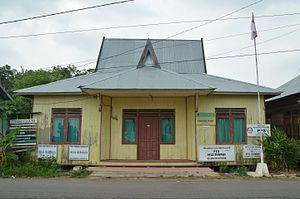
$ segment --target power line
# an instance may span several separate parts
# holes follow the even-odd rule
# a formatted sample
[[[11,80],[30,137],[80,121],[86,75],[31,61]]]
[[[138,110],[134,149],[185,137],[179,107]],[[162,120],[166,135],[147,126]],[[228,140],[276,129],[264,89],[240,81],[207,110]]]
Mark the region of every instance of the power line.
[[[296,29],[287,33],[282,34],[278,36],[272,38],[261,42],[258,42],[257,45],[259,45],[275,40],[289,35],[295,32],[300,31],[300,28],[299,28],[297,29]],[[246,47],[239,48],[232,50],[221,53],[219,53],[211,56],[216,56],[228,54],[229,53],[238,51],[253,47],[253,45],[248,45],[250,46],[244,46]]]
[[[185,33],[196,29],[217,21],[240,11],[250,7],[259,3],[263,1],[264,0],[259,0],[247,5],[229,13],[217,18],[207,22],[193,27],[188,29],[186,29],[170,36],[164,39],[158,40],[157,41],[152,43],[152,45],[153,45],[168,39]],[[144,48],[144,45],[135,48],[124,51],[124,52],[109,56],[98,60],[98,62],[101,61],[109,59],[123,55],[125,55],[129,52],[135,51],[139,49]]]
[[[41,15],[24,18],[12,20],[0,22],[0,25],[7,24],[9,24],[24,21],[36,19],[49,17],[52,16],[64,14],[76,12],[85,10],[92,9],[109,6],[119,4],[127,3],[136,0],[125,0],[123,1],[117,1],[104,4],[97,5],[80,8],[71,10],[64,11],[48,14]]]
[[[214,19],[206,19],[202,20],[187,20],[179,21],[163,22],[153,23],[143,24],[123,25],[119,26],[101,27],[97,28],[83,29],[67,30],[50,32],[40,33],[21,34],[19,35],[6,35],[0,36],[0,39],[12,39],[23,38],[32,37],[45,36],[61,34],[69,34],[78,33],[91,32],[103,30],[123,29],[130,28],[146,27],[151,26],[167,25],[180,24],[186,24],[204,22],[211,21]],[[264,15],[256,16],[256,18],[263,18],[280,17],[296,15],[299,15],[300,13],[283,13],[285,14],[269,15]],[[249,17],[245,16],[240,16],[242,17],[226,18],[220,19],[220,21],[234,20],[245,19],[249,19]]]
[[[224,15],[218,18],[211,20],[206,23],[201,24],[188,29],[184,30],[180,32],[170,36],[164,39],[158,40],[157,41],[152,43],[152,45],[154,45],[165,40],[175,36],[177,36],[184,33],[188,32],[195,29],[209,24],[227,17],[235,13],[245,9],[259,3],[263,1],[264,0],[260,0],[253,3],[249,4],[246,6],[240,8],[236,10]],[[109,59],[115,57],[123,55],[127,55],[131,53],[129,52],[133,52],[139,49],[144,48],[144,44],[143,46],[140,46],[133,49],[130,49],[121,53],[109,56],[98,60],[98,62],[101,61]],[[172,47],[174,47],[173,45]],[[48,68],[50,68],[49,66]]]
[[[207,42],[223,39],[235,37],[246,35],[249,35],[249,32],[243,32],[245,33],[240,33],[234,34],[218,37],[207,39],[204,41]],[[260,33],[265,32],[281,29],[297,26],[299,26],[300,24],[300,23],[296,23],[298,24],[293,24],[281,26],[267,29],[264,29],[259,31]]]
[[[240,58],[252,56],[256,55],[252,53],[251,53],[247,54],[240,54],[227,56],[211,57],[204,60],[210,60],[226,59],[233,58]],[[286,53],[299,52],[300,50],[300,48],[296,48],[298,49],[290,49],[274,51],[264,52],[258,53],[257,55],[261,56],[262,55],[277,54]],[[189,59],[172,61],[164,62],[159,62],[160,65],[163,65],[177,63],[196,62],[202,61],[205,59],[201,58],[203,59]],[[119,68],[132,67],[137,66],[136,64],[132,64],[130,65],[122,65],[110,67],[103,68],[97,69],[100,70],[110,69]]]

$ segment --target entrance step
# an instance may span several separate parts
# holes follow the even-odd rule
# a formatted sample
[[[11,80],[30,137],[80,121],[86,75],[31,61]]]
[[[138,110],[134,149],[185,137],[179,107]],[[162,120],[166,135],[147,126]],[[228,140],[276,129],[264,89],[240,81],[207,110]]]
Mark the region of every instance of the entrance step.
[[[87,170],[92,171],[91,177],[101,177],[118,178],[127,177],[136,178],[140,178],[147,177],[145,178],[167,177],[194,177],[219,176],[219,174],[215,172],[211,169],[208,167],[169,167],[171,168],[163,167],[89,167]]]

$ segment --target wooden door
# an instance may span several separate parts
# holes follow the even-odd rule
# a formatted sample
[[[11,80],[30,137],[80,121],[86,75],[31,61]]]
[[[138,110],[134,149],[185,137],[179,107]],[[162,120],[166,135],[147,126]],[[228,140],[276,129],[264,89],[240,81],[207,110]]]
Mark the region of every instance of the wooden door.
[[[159,134],[159,117],[141,116],[139,119],[139,125],[138,123],[139,128],[138,135],[138,150],[137,152],[138,160],[159,160],[160,153]]]

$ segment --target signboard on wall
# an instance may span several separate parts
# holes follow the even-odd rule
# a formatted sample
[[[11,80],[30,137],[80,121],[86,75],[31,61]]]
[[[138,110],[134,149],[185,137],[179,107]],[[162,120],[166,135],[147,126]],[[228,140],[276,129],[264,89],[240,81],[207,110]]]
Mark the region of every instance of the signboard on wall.
[[[199,146],[199,155],[198,160],[201,161],[209,162],[230,161],[235,161],[235,149],[234,145],[201,145],[203,146]]]
[[[261,147],[258,145],[244,145],[243,148],[243,158],[260,158],[261,151]]]
[[[271,135],[270,124],[248,124],[247,127],[247,136],[260,136],[262,132],[263,136],[269,136]]]
[[[196,125],[207,126],[211,126],[215,125],[216,121],[215,123],[215,113],[207,112],[197,112],[196,115]]]
[[[89,146],[87,145],[69,145],[69,160],[89,160]]]
[[[39,143],[38,148],[37,154],[38,158],[55,158],[56,160],[57,156],[57,145],[44,144],[40,144]]]
[[[37,119],[14,119],[10,120],[10,130],[16,129],[20,129],[19,130],[16,134],[16,138],[13,142],[14,145],[13,148],[15,152],[22,152],[35,150],[36,146],[36,141],[37,123]]]

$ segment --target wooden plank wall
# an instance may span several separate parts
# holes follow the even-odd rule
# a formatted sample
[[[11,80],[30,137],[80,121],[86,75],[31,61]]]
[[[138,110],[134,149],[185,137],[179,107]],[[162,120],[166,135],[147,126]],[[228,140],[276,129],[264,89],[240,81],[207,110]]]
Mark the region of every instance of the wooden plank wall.
[[[90,146],[89,161],[68,161],[68,145],[62,144],[58,144],[58,163],[67,164],[95,164],[99,163],[100,159],[99,155],[100,147],[100,114],[98,108],[99,102],[97,98],[91,96],[83,95],[78,95],[70,96],[64,95],[66,96],[35,96],[34,99],[33,112],[42,112],[39,114],[35,114],[34,117],[38,119],[38,129],[37,144],[51,144],[51,108],[82,108],[81,139],[81,144],[86,144]]]

